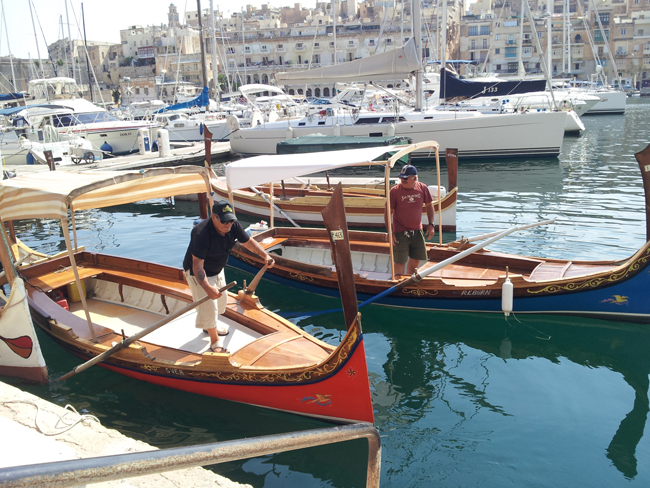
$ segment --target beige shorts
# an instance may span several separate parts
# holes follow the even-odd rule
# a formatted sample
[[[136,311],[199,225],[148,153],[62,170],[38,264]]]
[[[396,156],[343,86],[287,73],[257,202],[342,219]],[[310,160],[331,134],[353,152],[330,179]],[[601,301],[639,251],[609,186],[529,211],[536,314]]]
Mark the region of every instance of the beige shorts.
[[[224,314],[227,306],[227,292],[224,292],[221,297],[216,300],[209,300],[205,302],[197,307],[196,327],[203,329],[211,329],[217,327],[217,318],[219,314]],[[195,277],[188,271],[184,271],[186,279],[190,287],[193,299],[195,301],[207,295],[205,291],[199,284]],[[224,271],[222,270],[217,276],[208,277],[208,281],[219,288],[226,286]]]

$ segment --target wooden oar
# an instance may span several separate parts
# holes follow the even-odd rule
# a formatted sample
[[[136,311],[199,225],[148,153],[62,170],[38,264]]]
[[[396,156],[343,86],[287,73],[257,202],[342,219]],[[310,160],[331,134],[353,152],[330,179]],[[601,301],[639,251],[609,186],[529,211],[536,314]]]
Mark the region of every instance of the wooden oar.
[[[554,219],[544,221],[523,226],[515,227],[500,232],[490,239],[474,246],[431,267],[421,271],[417,270],[411,277],[407,278],[390,288],[374,296],[359,304],[359,308],[372,303],[403,288],[408,285],[419,281],[424,277],[453,263],[514,232],[527,229],[536,226],[548,224],[554,222]],[[331,309],[315,312],[287,312],[279,314],[286,318],[305,317],[311,317],[329,313],[333,313],[342,311],[342,309]]]
[[[544,221],[524,226],[514,227],[501,232],[495,236],[470,248],[431,267],[422,270],[422,268],[415,271],[412,276],[403,280],[397,284],[360,304],[359,308],[378,300],[413,283],[417,283],[423,278],[463,258],[508,235],[515,232],[540,225],[544,225],[554,222],[554,219]]]
[[[164,325],[172,321],[210,299],[206,296],[186,306],[182,309],[174,313],[146,328],[134,335],[124,339],[106,351],[78,366],[68,373],[57,379],[58,382],[63,381],[85,370],[98,363],[103,361],[118,351],[128,346],[132,343],[153,332]],[[235,281],[229,283],[225,286],[218,290],[223,293],[235,285],[237,281]]]
[[[286,218],[296,227],[300,228],[300,225],[299,225],[294,221],[281,209],[274,203],[273,204],[272,203],[273,207],[274,208],[282,215]],[[261,192],[254,187],[249,187],[251,190],[271,205],[271,202],[263,192]]]
[[[500,234],[503,231],[497,231],[489,233],[475,236],[467,238],[460,238],[462,239],[453,242],[473,242],[478,241],[492,237]],[[520,227],[517,229],[522,230],[533,227],[549,224],[554,222],[554,218],[549,220],[535,223]]]

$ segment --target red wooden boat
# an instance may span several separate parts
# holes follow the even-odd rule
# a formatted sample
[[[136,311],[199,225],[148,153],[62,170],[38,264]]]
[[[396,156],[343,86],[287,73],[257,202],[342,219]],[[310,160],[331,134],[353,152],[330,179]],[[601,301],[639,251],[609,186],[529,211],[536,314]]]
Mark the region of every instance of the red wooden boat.
[[[60,220],[68,251],[68,255],[22,268],[20,272],[25,279],[33,318],[36,324],[67,350],[84,359],[96,357],[155,323],[184,309],[193,300],[181,269],[148,262],[76,250],[76,234],[70,238],[68,215],[70,211],[73,234],[75,213],[88,209],[183,194],[205,193],[209,186],[208,172],[205,168],[182,166],[121,173],[108,172],[76,174],[57,171],[13,178],[0,183],[0,213],[3,222],[32,218],[54,218]],[[346,335],[337,347],[320,341],[262,306],[256,296],[245,289],[236,294],[229,293],[227,312],[219,319],[228,323],[231,331],[224,341],[229,353],[210,352],[208,335],[194,327],[195,311],[184,313],[166,325],[110,355],[100,365],[118,373],[155,384],[209,396],[326,419],[373,422],[373,413],[359,313],[351,314]],[[355,295],[346,301],[357,302]]]

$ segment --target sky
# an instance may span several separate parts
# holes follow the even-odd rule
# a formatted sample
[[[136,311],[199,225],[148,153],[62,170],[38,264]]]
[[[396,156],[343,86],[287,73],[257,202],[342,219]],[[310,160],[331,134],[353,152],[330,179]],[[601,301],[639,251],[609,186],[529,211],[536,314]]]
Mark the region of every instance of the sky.
[[[83,2],[76,0],[67,0],[71,37],[75,39],[83,39],[83,29],[81,6],[83,4],[87,40],[120,43],[120,30],[133,25],[141,26],[167,24],[168,7],[171,3],[175,4],[180,16],[186,11],[197,11],[197,0],[87,0]],[[0,22],[0,55],[6,56],[10,53],[18,58],[38,58],[37,47],[31,15],[29,0],[2,0],[7,28],[4,21]],[[46,46],[68,36],[68,26],[66,20],[65,0],[31,0],[34,10],[34,19],[41,59],[48,56]],[[265,0],[213,0],[214,8],[225,12],[238,11],[247,5],[259,6],[269,3],[274,7],[287,6],[300,3],[305,7],[315,7],[315,0]],[[209,0],[201,0],[201,8],[205,9],[210,7]],[[7,44],[7,31],[10,36]],[[48,43],[43,42],[43,36]]]

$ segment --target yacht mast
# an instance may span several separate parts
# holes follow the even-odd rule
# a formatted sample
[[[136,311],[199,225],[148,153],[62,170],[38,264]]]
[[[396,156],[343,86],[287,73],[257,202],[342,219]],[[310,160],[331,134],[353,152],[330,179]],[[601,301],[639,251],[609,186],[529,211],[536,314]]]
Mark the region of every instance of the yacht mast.
[[[216,47],[215,26],[213,3],[213,0],[210,0],[210,12],[209,17],[210,25],[209,34],[210,32],[211,49],[211,53],[213,76],[213,83],[214,91],[213,95],[217,103],[218,110],[220,111],[220,93],[218,79],[219,73]]]
[[[332,0],[333,20],[333,29],[334,51],[334,65],[337,65],[337,51],[336,30],[336,0]]]
[[[72,77],[76,83],[75,69],[74,50],[74,46],[71,35],[70,30],[70,24],[68,14],[68,7],[67,0],[65,0],[66,17],[68,32],[68,38],[70,50],[70,54],[72,71]]]
[[[206,87],[208,86],[207,81],[207,71],[205,59],[205,51],[203,31],[202,24],[202,14],[200,0],[197,0],[198,19],[199,29],[199,33],[201,52],[201,62],[202,70],[203,86]]]
[[[35,38],[39,67],[41,70],[42,75],[40,75],[44,78],[45,77],[43,69],[40,51],[38,44],[37,32],[36,32],[33,14],[33,9],[32,2],[33,1],[29,0],[30,11],[33,28]]]
[[[7,45],[8,49],[11,68],[12,78],[11,83],[12,81],[13,91],[17,91],[15,77],[13,62],[13,58],[11,54],[11,50],[9,40],[9,35],[6,20],[4,8],[4,1],[0,0],[0,2],[2,9],[2,16],[5,28],[5,31],[7,39]]]
[[[415,74],[416,84],[416,101],[415,110],[422,110],[423,104],[423,77],[422,54],[421,16],[420,0],[413,0],[415,8],[413,14],[413,37],[415,41],[417,60],[418,58],[418,68]]]
[[[523,4],[525,0],[521,0],[520,19],[519,18],[520,26],[519,38],[518,47],[518,77],[524,77],[526,73],[523,63],[523,36],[524,14],[524,6]]]

